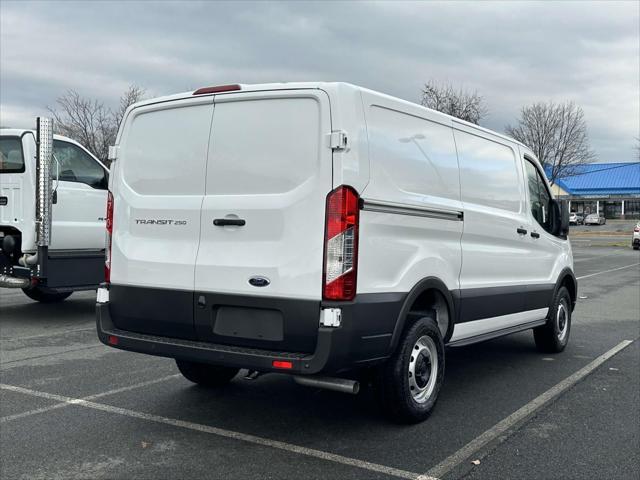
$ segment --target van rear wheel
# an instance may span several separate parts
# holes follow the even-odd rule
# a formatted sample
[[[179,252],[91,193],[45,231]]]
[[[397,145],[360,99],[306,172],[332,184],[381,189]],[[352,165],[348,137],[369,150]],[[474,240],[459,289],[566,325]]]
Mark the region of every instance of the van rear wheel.
[[[238,373],[240,369],[213,365],[176,359],[177,366],[181,374],[190,381],[199,385],[207,387],[215,387],[224,385],[230,382]]]
[[[535,342],[539,351],[546,353],[558,353],[563,351],[568,343],[571,326],[571,297],[568,291],[565,287],[561,287],[556,294],[552,305],[549,311],[546,323],[539,327],[533,329]]]
[[[383,407],[385,411],[392,419],[404,423],[415,423],[425,420],[430,414],[436,402],[440,390],[443,383],[445,363],[444,356],[444,345],[441,333],[435,320],[429,317],[423,317],[411,325],[403,335],[394,354],[380,370],[378,386]]]
[[[60,302],[64,300],[70,296],[73,292],[69,291],[65,292],[60,292],[52,290],[42,287],[33,287],[31,288],[26,288],[22,289],[26,296],[27,296],[33,300],[43,303],[53,303]]]

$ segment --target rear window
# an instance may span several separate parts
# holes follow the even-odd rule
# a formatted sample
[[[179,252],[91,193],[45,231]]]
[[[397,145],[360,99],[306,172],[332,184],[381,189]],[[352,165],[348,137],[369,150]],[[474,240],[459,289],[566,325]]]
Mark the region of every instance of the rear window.
[[[206,159],[212,112],[211,103],[173,106],[154,107],[135,116],[124,136],[122,154],[122,162],[124,181],[136,192],[143,195],[202,195],[204,191],[204,182],[206,170]]]
[[[20,137],[2,137],[0,140],[0,173],[19,173],[25,171],[25,167],[22,148],[22,143]]]
[[[320,153],[320,110],[318,102],[311,98],[287,98],[233,101],[217,103],[214,110],[212,135],[208,163],[206,193],[212,195],[272,194],[288,192],[301,185],[319,171]]]

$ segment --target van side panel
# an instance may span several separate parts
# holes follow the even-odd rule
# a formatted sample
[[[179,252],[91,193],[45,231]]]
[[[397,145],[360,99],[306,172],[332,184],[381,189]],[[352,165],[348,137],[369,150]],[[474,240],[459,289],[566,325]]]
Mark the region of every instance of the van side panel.
[[[113,284],[150,287],[192,291],[194,287],[194,271],[200,232],[200,212],[205,186],[204,175],[213,107],[211,98],[197,98],[177,102],[156,104],[132,110],[120,140],[120,151],[114,175],[114,233],[112,241],[112,263],[111,280]]]
[[[456,328],[453,338],[458,341],[462,331],[471,336],[481,333],[482,319],[494,319],[493,323],[507,327],[514,322],[532,320],[526,315],[513,315],[529,310],[541,310],[534,315],[544,319],[546,305],[530,304],[527,298],[543,298],[539,291],[531,287],[530,266],[532,255],[532,244],[529,237],[522,168],[517,147],[503,140],[465,125],[454,123],[454,131],[460,165],[461,190],[465,217],[462,244],[463,259],[460,282],[458,321],[476,323],[463,329]]]
[[[439,122],[423,109],[411,107],[384,97],[377,97],[369,92],[363,92],[368,133],[371,176],[369,184],[362,193],[364,204],[360,219],[358,293],[381,292],[408,292],[423,278],[436,277],[442,280],[450,290],[457,289],[461,262],[462,209],[456,152],[451,126]]]

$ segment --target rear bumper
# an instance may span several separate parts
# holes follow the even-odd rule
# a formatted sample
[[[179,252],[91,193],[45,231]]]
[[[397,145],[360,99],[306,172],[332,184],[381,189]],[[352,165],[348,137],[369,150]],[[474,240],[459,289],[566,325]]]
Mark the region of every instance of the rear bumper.
[[[135,332],[118,328],[112,320],[109,302],[96,304],[97,333],[101,342],[115,348],[142,353],[216,365],[257,370],[301,374],[333,373],[382,362],[390,355],[392,333],[406,294],[361,295],[352,302],[326,304],[322,307],[339,307],[342,311],[342,323],[338,328],[318,326],[315,348],[312,353],[270,350],[248,346],[229,345],[197,340]],[[273,361],[291,362],[291,368],[285,370],[273,367]],[[153,322],[152,314],[148,321]]]

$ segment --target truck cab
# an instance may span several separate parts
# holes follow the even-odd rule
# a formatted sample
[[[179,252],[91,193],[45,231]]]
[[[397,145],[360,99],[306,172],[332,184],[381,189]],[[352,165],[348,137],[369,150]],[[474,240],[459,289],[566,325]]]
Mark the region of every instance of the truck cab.
[[[0,287],[22,288],[29,297],[42,302],[60,301],[69,296],[74,290],[95,289],[103,277],[105,211],[109,172],[107,167],[78,142],[60,135],[52,135],[49,140],[52,150],[50,161],[47,165],[50,185],[48,189],[39,188],[38,131],[25,129],[1,129],[0,137]],[[49,220],[45,219],[50,226],[46,260],[38,257],[38,226],[42,219],[38,218],[38,196],[41,189],[44,203],[51,205]]]

